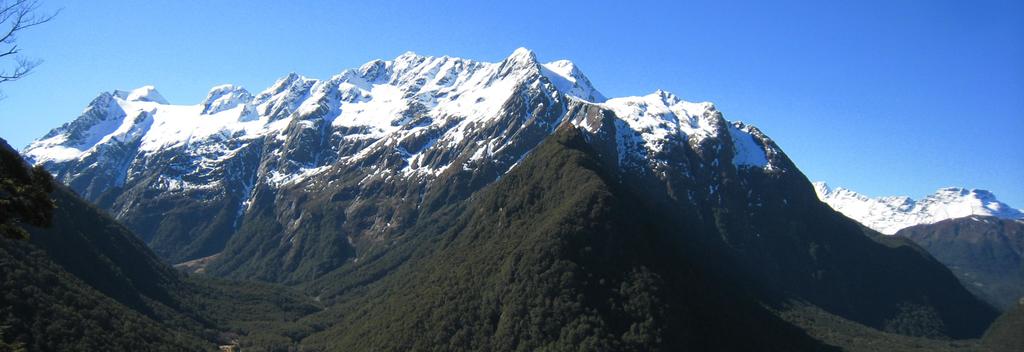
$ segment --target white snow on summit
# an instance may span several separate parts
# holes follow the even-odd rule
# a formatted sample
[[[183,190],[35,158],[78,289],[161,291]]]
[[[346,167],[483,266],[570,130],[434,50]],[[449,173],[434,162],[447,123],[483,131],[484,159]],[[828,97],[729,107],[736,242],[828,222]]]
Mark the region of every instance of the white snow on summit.
[[[834,209],[870,228],[888,235],[894,234],[901,229],[920,224],[929,224],[944,220],[978,215],[991,216],[1010,219],[1024,219],[1024,213],[997,200],[993,194],[985,190],[950,187],[940,189],[933,194],[917,201],[905,196],[894,196],[871,198],[841,187],[831,187],[823,182],[815,182],[814,187],[819,198]]]
[[[73,121],[51,131],[21,151],[34,163],[69,169],[104,168],[124,181],[131,181],[152,157],[172,150],[186,166],[179,168],[197,175],[213,174],[217,166],[237,157],[244,147],[258,141],[289,143],[286,148],[305,155],[319,154],[326,146],[334,154],[295,161],[296,169],[282,165],[280,177],[270,177],[275,184],[294,183],[317,173],[330,163],[356,164],[390,149],[402,154],[405,163],[398,168],[403,176],[436,175],[451,167],[467,167],[453,163],[438,164],[439,160],[454,160],[454,151],[467,153],[469,163],[514,152],[509,158],[522,158],[520,140],[536,132],[519,135],[517,131],[535,125],[551,133],[569,112],[561,109],[561,116],[532,116],[550,107],[593,106],[614,111],[620,162],[624,165],[654,161],[671,146],[688,145],[695,150],[716,137],[729,136],[733,141],[733,164],[737,167],[760,167],[771,172],[770,158],[778,151],[754,140],[768,140],[750,127],[729,124],[710,102],[690,103],[662,90],[648,95],[606,99],[574,63],[564,59],[541,64],[531,50],[519,48],[501,62],[489,63],[445,56],[431,57],[408,52],[388,61],[378,59],[323,80],[291,73],[256,95],[237,85],[214,86],[203,100],[193,105],[171,105],[150,85],[129,92],[115,91],[101,94]],[[491,126],[508,111],[534,105],[514,126]],[[569,121],[595,134],[602,127],[600,118]],[[310,136],[322,136],[305,141],[309,147],[292,142]]]
[[[212,88],[201,104],[203,108],[202,114],[207,115],[211,115],[223,111],[231,109],[239,105],[249,103],[252,99],[252,95],[244,88],[228,84],[217,86]]]
[[[664,91],[659,90],[649,95],[608,99],[603,105],[616,113],[632,130],[640,132],[642,138],[651,150],[656,152],[661,150],[670,138],[678,138],[692,142],[699,142],[705,138],[715,135],[718,127],[714,124],[715,120],[712,115],[716,108],[709,102],[695,103],[684,101],[672,94]]]
[[[166,100],[152,85],[141,87],[130,92],[125,96],[125,100],[130,101],[147,102],[151,102],[159,104],[169,104]]]
[[[571,61],[565,60],[559,60],[548,63],[542,65],[543,73],[558,89],[566,94],[588,101],[598,103],[604,102],[606,98],[594,88],[588,78],[584,76],[580,70]]]

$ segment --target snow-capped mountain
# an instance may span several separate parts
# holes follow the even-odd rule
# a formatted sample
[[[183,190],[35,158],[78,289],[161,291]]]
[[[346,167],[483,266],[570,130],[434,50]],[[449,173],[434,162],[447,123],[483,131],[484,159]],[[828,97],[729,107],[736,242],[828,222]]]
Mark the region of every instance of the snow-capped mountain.
[[[904,228],[921,224],[932,224],[943,220],[966,217],[974,215],[991,216],[1008,219],[1024,219],[1024,212],[999,201],[991,192],[979,189],[968,189],[952,187],[940,189],[920,200],[915,200],[905,196],[891,196],[872,198],[841,187],[831,187],[824,182],[814,182],[814,188],[820,199],[834,209],[874,230],[891,235]]]
[[[880,244],[849,219],[820,203],[811,184],[773,140],[751,125],[726,120],[713,104],[688,102],[664,90],[641,96],[604,97],[575,64],[565,60],[541,64],[532,52],[520,48],[498,63],[405,54],[388,61],[376,60],[324,80],[289,74],[258,94],[233,85],[215,86],[201,103],[172,106],[151,87],[100,94],[76,119],[28,145],[22,152],[81,195],[112,214],[151,246],[164,260],[220,277],[300,284],[328,304],[367,299],[368,314],[350,317],[378,324],[354,333],[382,332],[380,341],[392,341],[397,321],[379,319],[385,306],[387,319],[454,318],[437,324],[441,337],[464,317],[478,316],[488,323],[478,331],[490,333],[537,314],[531,308],[537,297],[565,297],[602,305],[584,310],[631,317],[633,298],[663,300],[683,315],[705,310],[683,326],[702,326],[725,309],[738,309],[738,318],[765,313],[758,302],[736,303],[758,294],[767,299],[793,298],[867,325],[899,332],[904,306],[934,309],[950,337],[976,337],[991,314],[939,264],[918,252]],[[596,324],[589,318],[554,325],[599,327],[601,336],[630,336],[634,323]],[[556,304],[567,309],[541,315],[576,317],[587,304]],[[423,295],[446,298],[439,305],[423,306]],[[321,325],[335,331],[356,326],[344,322]],[[895,283],[879,291],[873,282]],[[722,325],[731,337],[735,324]],[[891,270],[880,262],[906,269]],[[544,335],[567,336],[556,330]],[[861,258],[879,258],[866,265]],[[743,326],[764,326],[749,320]]]
[[[375,60],[322,81],[290,73],[257,95],[235,85],[214,86],[203,101],[194,105],[171,105],[152,87],[99,94],[79,117],[31,143],[21,152],[35,164],[44,165],[62,181],[127,224],[164,257],[176,263],[220,253],[245,230],[249,217],[272,215],[280,225],[280,250],[300,252],[306,222],[321,221],[302,206],[318,194],[333,194],[325,203],[344,207],[339,212],[360,216],[335,229],[349,242],[336,245],[334,258],[348,257],[358,242],[383,239],[390,230],[411,223],[414,213],[429,200],[423,197],[431,187],[454,187],[447,197],[461,198],[499,178],[560,126],[572,126],[588,133],[609,161],[636,173],[654,175],[683,174],[700,189],[687,190],[683,196],[696,200],[723,201],[716,184],[742,169],[775,174],[795,169],[774,143],[753,126],[726,121],[711,103],[690,103],[662,90],[648,95],[606,99],[576,65],[566,60],[540,64],[533,52],[520,48],[501,62],[491,63],[448,57],[430,57],[407,53],[389,61]],[[754,193],[748,203],[761,204]]]

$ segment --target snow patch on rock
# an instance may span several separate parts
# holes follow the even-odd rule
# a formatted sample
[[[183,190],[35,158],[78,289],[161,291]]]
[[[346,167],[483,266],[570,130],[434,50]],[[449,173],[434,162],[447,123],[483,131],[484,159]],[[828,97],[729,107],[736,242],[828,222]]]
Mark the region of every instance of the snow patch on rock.
[[[729,129],[729,133],[733,142],[734,154],[732,161],[736,167],[758,167],[763,168],[769,165],[765,149],[757,143],[754,136],[740,124],[730,124]]]

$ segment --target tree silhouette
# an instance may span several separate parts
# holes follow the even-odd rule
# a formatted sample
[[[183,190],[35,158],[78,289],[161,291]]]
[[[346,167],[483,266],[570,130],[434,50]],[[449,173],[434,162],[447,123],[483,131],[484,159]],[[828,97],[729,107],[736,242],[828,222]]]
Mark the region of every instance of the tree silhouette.
[[[0,83],[17,80],[29,74],[42,61],[29,59],[19,56],[20,49],[17,43],[17,35],[24,30],[51,21],[57,13],[47,14],[39,12],[40,3],[36,0],[0,0],[0,58],[4,67],[0,69]]]

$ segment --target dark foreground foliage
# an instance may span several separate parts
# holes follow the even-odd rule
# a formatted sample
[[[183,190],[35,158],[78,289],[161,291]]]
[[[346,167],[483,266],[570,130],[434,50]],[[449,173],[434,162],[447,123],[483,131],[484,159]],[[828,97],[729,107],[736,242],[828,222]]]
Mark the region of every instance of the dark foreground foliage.
[[[23,346],[30,351],[72,351],[131,350],[176,351],[201,350],[209,344],[187,333],[167,326],[104,295],[78,278],[70,274],[48,259],[48,254],[27,243],[7,240],[0,243],[0,289],[3,293],[0,322],[5,328],[3,342]]]

